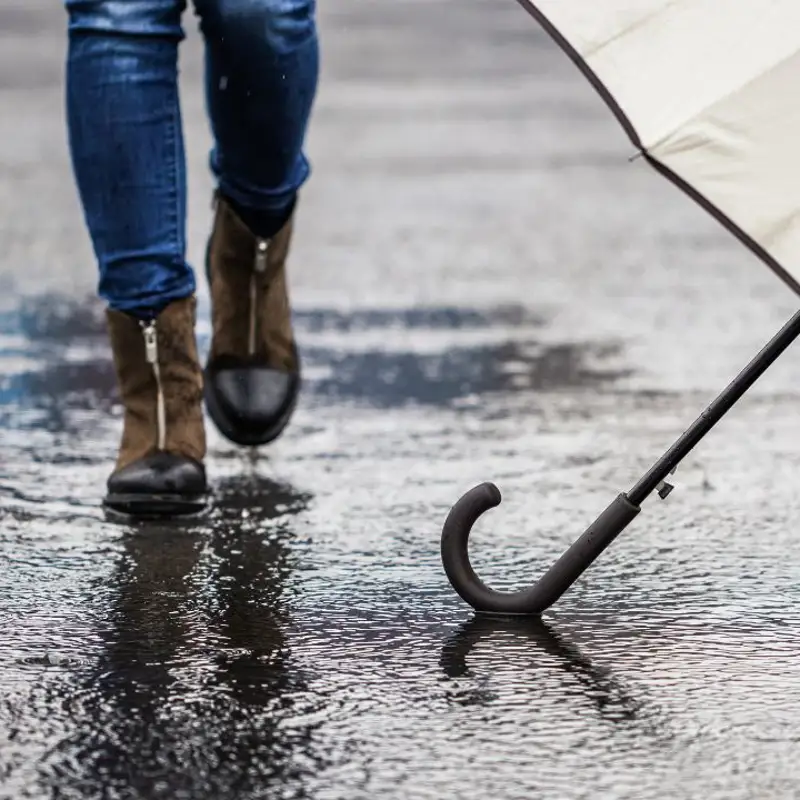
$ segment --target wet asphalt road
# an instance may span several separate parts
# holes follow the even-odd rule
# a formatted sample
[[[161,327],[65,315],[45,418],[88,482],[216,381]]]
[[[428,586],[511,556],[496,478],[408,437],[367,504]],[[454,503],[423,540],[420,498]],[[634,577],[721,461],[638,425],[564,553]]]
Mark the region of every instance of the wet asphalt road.
[[[506,499],[476,530],[473,557],[494,586],[520,586],[543,569],[621,489],[625,491],[795,309],[796,297],[678,191],[635,160],[622,132],[577,72],[511,0],[405,0],[401,5],[338,0],[321,9],[324,72],[309,147],[316,172],[303,197],[291,272],[298,333],[308,370],[304,400],[286,437],[256,456],[236,450],[209,428],[215,508],[208,518],[190,525],[121,525],[105,519],[99,502],[121,428],[90,253],[70,175],[62,116],[63,15],[57,1],[3,0],[0,17],[0,793],[3,798],[693,798],[794,798],[800,784],[800,549],[797,545],[800,358],[791,349],[684,464],[668,502],[654,501],[540,626],[475,618],[448,587],[438,556],[440,526],[453,500],[477,481],[495,479]],[[189,16],[190,38],[183,51],[184,110],[190,156],[192,256],[198,262],[210,218],[199,45]],[[208,347],[207,296],[203,285],[200,337]]]

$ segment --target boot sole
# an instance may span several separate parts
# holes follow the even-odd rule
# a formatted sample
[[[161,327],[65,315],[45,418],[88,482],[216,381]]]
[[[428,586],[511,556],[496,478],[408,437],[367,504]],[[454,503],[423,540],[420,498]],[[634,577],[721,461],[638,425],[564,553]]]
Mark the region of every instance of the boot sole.
[[[179,517],[198,514],[207,507],[208,498],[206,494],[194,495],[131,493],[110,493],[103,499],[103,506],[111,511],[126,516],[144,519],[155,519],[171,517]]]
[[[296,408],[301,388],[301,382],[299,378],[296,390],[288,406],[269,428],[256,432],[244,430],[236,425],[222,410],[213,390],[206,370],[204,374],[204,398],[206,409],[212,421],[222,435],[231,442],[241,446],[258,446],[268,444],[276,439],[282,434],[292,417]]]

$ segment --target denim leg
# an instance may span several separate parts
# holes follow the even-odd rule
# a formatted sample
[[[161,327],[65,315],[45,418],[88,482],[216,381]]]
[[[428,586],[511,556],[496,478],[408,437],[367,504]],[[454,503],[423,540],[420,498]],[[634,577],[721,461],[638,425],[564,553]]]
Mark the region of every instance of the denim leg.
[[[292,207],[298,189],[308,177],[311,168],[303,152],[303,144],[317,86],[319,59],[314,0],[194,0],[206,44],[206,99],[215,143],[210,156],[211,168],[217,178],[221,192],[235,204],[279,216]]]
[[[69,21],[66,99],[70,150],[76,181],[100,273],[98,293],[113,309],[143,315],[156,312],[172,301],[194,293],[195,277],[185,258],[186,174],[177,78],[177,50],[184,33],[180,22],[185,0],[65,0]]]

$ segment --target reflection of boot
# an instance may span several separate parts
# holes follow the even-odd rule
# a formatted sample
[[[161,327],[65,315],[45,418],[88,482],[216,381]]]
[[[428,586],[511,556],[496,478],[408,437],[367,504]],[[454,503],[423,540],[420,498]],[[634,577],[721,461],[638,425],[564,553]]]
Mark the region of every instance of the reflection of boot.
[[[270,240],[258,238],[251,232],[221,195],[217,195],[215,220],[207,255],[207,275],[211,294],[213,334],[206,374],[205,398],[209,415],[224,436],[240,445],[263,445],[279,436],[291,418],[300,388],[300,366],[292,330],[285,268],[292,232],[292,219]]]
[[[123,435],[115,470],[109,478],[105,506],[134,515],[150,514],[165,515],[191,513],[202,508],[207,487],[203,461],[206,449],[202,407],[202,374],[198,359],[195,337],[195,297],[172,302],[153,321],[142,321],[119,311],[109,310],[106,315],[120,394],[125,411]]]

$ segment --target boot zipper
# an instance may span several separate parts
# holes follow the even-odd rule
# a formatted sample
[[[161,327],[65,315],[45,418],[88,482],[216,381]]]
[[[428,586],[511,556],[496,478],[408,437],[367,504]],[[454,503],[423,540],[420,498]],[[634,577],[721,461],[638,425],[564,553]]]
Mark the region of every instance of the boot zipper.
[[[166,417],[165,402],[161,378],[157,343],[156,322],[153,320],[147,323],[141,322],[145,343],[146,361],[152,366],[157,388],[157,446],[159,451],[165,450],[166,444]]]
[[[267,257],[268,239],[259,238],[256,242],[256,248],[254,268],[250,283],[250,315],[249,338],[249,355],[254,356],[256,349],[257,300],[258,285],[259,275],[263,275],[267,267]]]

